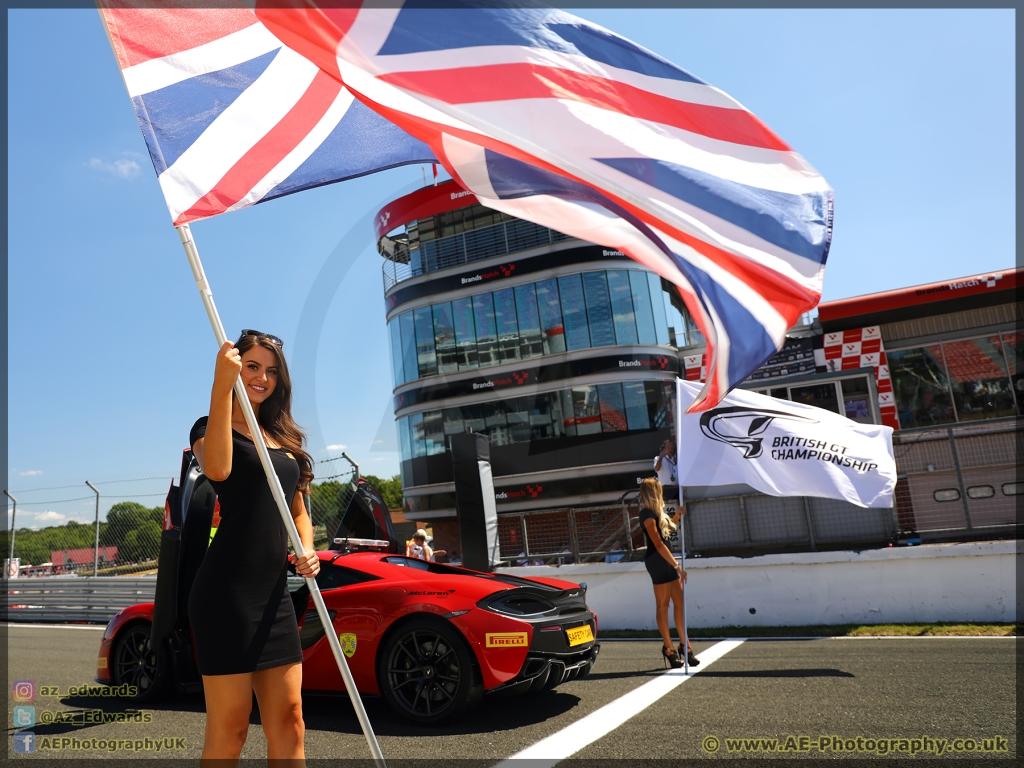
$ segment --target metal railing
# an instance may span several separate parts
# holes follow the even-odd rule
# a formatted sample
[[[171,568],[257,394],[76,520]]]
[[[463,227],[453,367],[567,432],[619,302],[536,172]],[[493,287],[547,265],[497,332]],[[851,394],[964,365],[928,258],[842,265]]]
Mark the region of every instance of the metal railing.
[[[897,531],[894,509],[865,509],[842,501],[807,497],[774,497],[753,493],[687,501],[684,532],[687,555],[716,555],[804,550],[833,549],[844,546],[883,546],[893,541]],[[645,538],[639,524],[636,494],[632,492],[615,506],[501,514],[498,523],[500,554],[509,565],[565,564],[640,559],[646,554]],[[670,546],[678,551],[678,541],[674,536]]]
[[[393,247],[393,253],[387,253],[382,268],[384,289],[385,293],[400,282],[414,277],[499,256],[512,254],[533,248],[571,239],[568,235],[522,220],[514,220],[412,245],[399,241],[390,241],[387,251]]]
[[[896,499],[901,537],[928,540],[987,537],[1012,533],[1018,526],[1017,503],[1024,490],[1024,467],[1021,460],[1024,455],[1024,423],[1017,417],[905,430],[893,434],[893,445],[899,476]]]
[[[2,582],[5,595],[2,621],[11,622],[75,622],[106,623],[120,610],[131,605],[153,601],[155,595],[156,577],[51,577],[47,578],[21,578]]]

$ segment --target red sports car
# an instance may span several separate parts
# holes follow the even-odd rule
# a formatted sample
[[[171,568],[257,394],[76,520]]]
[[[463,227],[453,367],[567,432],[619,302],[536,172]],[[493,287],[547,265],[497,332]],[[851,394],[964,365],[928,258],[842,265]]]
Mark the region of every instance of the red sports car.
[[[549,578],[525,578],[421,561],[399,554],[389,515],[378,491],[360,478],[337,528],[334,549],[318,552],[322,565],[317,581],[361,695],[382,695],[395,712],[422,725],[452,719],[485,694],[499,691],[524,692],[548,689],[590,673],[598,654],[597,617],[585,604],[586,585]],[[173,486],[168,497],[155,601],[123,608],[109,623],[101,641],[96,679],[105,684],[134,686],[140,703],[168,691],[201,689],[186,609],[189,589],[207,547],[216,510],[215,493],[186,450],[180,486]],[[304,579],[292,576],[290,582],[304,659],[303,691],[341,694],[344,686]]]

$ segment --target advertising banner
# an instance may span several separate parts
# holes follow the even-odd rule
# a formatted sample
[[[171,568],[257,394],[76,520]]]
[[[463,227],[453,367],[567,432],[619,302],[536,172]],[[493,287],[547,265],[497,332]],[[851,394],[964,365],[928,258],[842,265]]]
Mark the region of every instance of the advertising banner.
[[[677,379],[678,472],[682,486],[708,486],[744,483],[766,494],[776,496],[811,496],[844,500],[863,507],[891,508],[896,475],[892,444],[892,427],[860,424],[824,409],[736,389],[713,408],[698,414],[684,414],[685,406],[694,400],[701,387],[694,383]]]

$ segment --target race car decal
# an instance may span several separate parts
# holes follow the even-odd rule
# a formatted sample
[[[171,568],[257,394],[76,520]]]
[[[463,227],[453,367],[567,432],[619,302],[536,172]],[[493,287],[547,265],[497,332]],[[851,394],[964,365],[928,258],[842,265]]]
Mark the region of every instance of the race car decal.
[[[357,638],[355,634],[351,633],[341,633],[338,637],[341,647],[346,657],[351,658],[356,653],[357,645]]]
[[[527,633],[523,632],[506,632],[502,633],[488,633],[485,635],[487,647],[524,647],[528,646]]]

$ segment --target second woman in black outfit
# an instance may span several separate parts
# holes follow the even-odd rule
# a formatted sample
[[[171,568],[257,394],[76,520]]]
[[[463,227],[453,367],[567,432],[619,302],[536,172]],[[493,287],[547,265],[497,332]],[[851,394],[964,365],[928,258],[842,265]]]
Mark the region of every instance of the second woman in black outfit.
[[[231,388],[241,376],[303,544],[304,553],[291,556],[299,574],[311,578],[319,571],[319,561],[313,549],[313,530],[302,499],[312,479],[312,463],[302,447],[303,436],[290,415],[291,386],[279,339],[253,331],[245,331],[235,346],[227,341],[218,352],[209,416],[198,419],[189,440],[202,469],[219,497],[221,521],[191,589],[188,608],[199,670],[203,678],[207,715],[203,759],[237,760],[246,741],[254,691],[268,747],[268,760],[304,760],[304,728],[301,705],[302,657],[295,614],[287,587],[288,537],[240,407]]]
[[[668,541],[683,513],[682,506],[672,519],[664,513],[663,488],[657,478],[647,478],[641,484],[639,499],[640,511],[639,520],[645,535],[647,547],[644,563],[652,580],[656,601],[656,622],[664,643],[662,654],[665,660],[674,668],[682,667],[679,657],[683,651],[683,641],[679,643],[678,653],[673,646],[669,629],[668,614],[669,602],[674,603],[674,615],[677,632],[682,638],[683,632],[683,584],[686,580],[686,573],[676,561],[668,546]],[[688,664],[696,667],[700,663],[692,652],[687,641]]]

